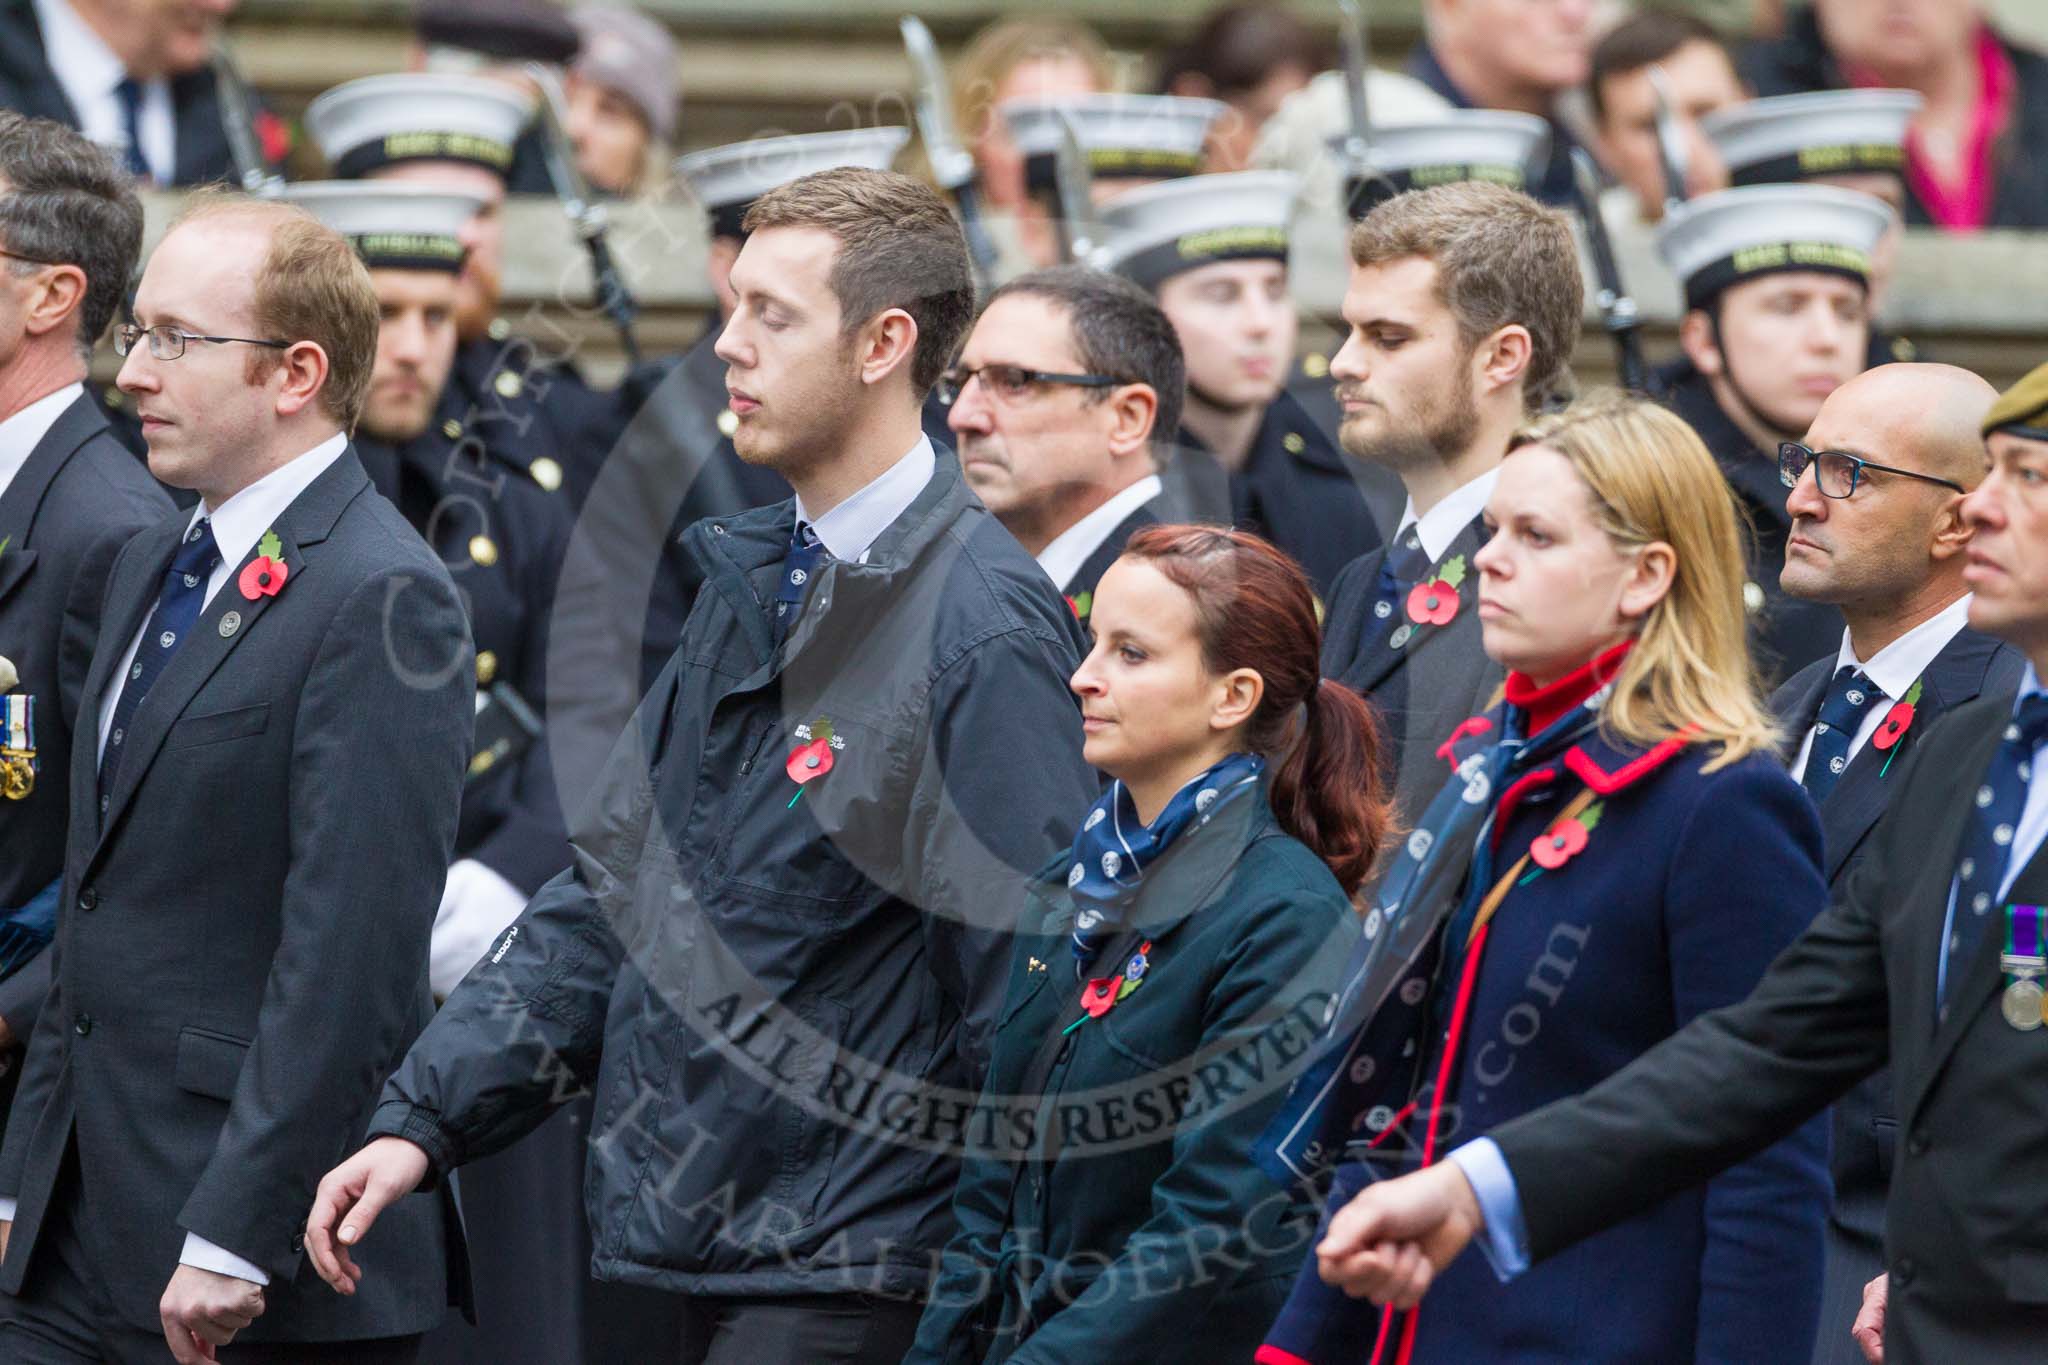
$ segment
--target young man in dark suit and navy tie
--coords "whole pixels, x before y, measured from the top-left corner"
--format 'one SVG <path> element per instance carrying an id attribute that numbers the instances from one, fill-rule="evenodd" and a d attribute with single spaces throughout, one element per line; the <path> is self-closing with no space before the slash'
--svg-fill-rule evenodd
<path id="1" fill-rule="evenodd" d="M 1085 627 L 1097 583 L 1136 531 L 1177 517 L 1164 511 L 1173 497 L 1160 478 L 1160 441 L 1171 440 L 1185 383 L 1182 353 L 1170 322 L 1144 290 L 1118 277 L 1078 265 L 1031 272 L 1005 284 L 990 297 L 954 365 L 935 388 L 958 445 L 965 481 L 1040 565 Z"/>
<path id="2" fill-rule="evenodd" d="M 1472 557 L 1488 538 L 1480 516 L 1514 432 L 1545 400 L 1564 371 L 1579 335 L 1583 293 L 1576 247 L 1565 217 L 1522 194 L 1491 183 L 1465 182 L 1402 193 L 1380 205 L 1350 229 L 1351 276 L 1341 311 L 1351 333 L 1329 367 L 1344 414 L 1339 436 L 1347 454 L 1398 474 L 1409 498 L 1391 543 L 1356 559 L 1339 574 L 1329 594 L 1323 664 L 1325 675 L 1363 692 L 1380 711 L 1403 823 L 1412 823 L 1452 774 L 1438 751 L 1459 723 L 1485 709 L 1503 675 L 1481 648 Z"/>
<path id="3" fill-rule="evenodd" d="M 1899 1117 L 1885 1232 L 1885 1276 L 1871 1281 L 1853 1331 L 1868 1358 L 1896 1364 L 2036 1362 L 2048 1332 L 2048 1183 L 2040 1179 L 2040 1153 L 2048 1135 L 2048 1028 L 2044 1028 L 2048 807 L 2048 689 L 2048 365 L 1999 398 L 1985 419 L 1989 472 L 1961 506 L 1972 533 L 1963 580 L 1971 592 L 1970 625 L 2010 643 L 2029 661 L 2016 694 L 1982 696 L 1951 711 L 1900 759 L 1886 813 L 1832 907 L 1776 961 L 1750 999 L 1700 1019 L 1592 1091 L 1509 1123 L 1486 1138 L 1495 1173 L 1477 1189 L 1453 1162 L 1369 1189 L 1336 1215 L 1317 1251 L 1323 1278 L 1380 1301 L 1414 1303 L 1444 1264 L 1482 1235 L 1506 1274 L 1701 1181 L 1766 1145 L 1889 1061 Z"/>
<path id="4" fill-rule="evenodd" d="M 11 1099 L 20 1059 L 49 983 L 49 956 L 41 951 L 52 935 L 63 867 L 71 747 L 108 569 L 123 544 L 173 510 L 169 498 L 113 434 L 84 389 L 92 347 L 117 309 L 141 246 L 142 210 L 126 177 L 103 151 L 61 124 L 0 110 L 0 456 L 0 655 L 9 665 L 0 671 L 0 1057 L 6 1058 L 0 1105 Z"/>
<path id="5" fill-rule="evenodd" d="M 96 720 L 96 743 L 76 744 L 54 976 L 0 1159 L 8 1238 L 0 1270 L 0 1359 L 29 1363 L 176 1360 L 407 1362 L 450 1301 L 452 1210 L 433 1197 L 406 1201 L 388 1272 L 373 1294 L 343 1303 L 302 1274 L 301 1226 L 320 1172 L 363 1134 L 378 1085 L 430 1015 L 426 946 L 452 850 L 473 712 L 473 653 L 461 606 L 441 564 L 369 482 L 348 444 L 372 369 L 379 321 L 374 291 L 348 243 L 295 208 L 218 197 L 190 209 L 155 251 L 116 343 L 160 479 L 198 494 L 199 506 L 144 531 L 114 560 L 79 715 Z"/>
<path id="6" fill-rule="evenodd" d="M 1840 650 L 1796 673 L 1771 699 L 1789 740 L 1792 769 L 1821 810 L 1829 884 L 1837 894 L 1846 886 L 1896 788 L 1900 765 L 1943 714 L 1982 695 L 2008 694 L 2018 684 L 2026 661 L 2012 646 L 1967 626 L 1971 597 L 1963 578 L 1970 534 L 1960 503 L 1985 475 L 1979 423 L 1993 392 L 1973 373 L 1945 366 L 1890 364 L 1851 379 L 1827 398 L 1803 443 L 1786 447 L 1780 462 L 1790 524 L 1782 586 L 1788 596 L 1840 608 L 1847 623 Z M 1815 1351 L 1816 1365 L 1853 1365 L 1863 1357 L 1850 1334 L 1866 1282 L 1883 1271 L 1883 1219 L 1887 1187 L 1897 1159 L 1897 1111 L 1888 1070 L 1866 1080 L 1834 1107 L 1831 1163 L 1833 1183 L 1825 1293 Z"/>

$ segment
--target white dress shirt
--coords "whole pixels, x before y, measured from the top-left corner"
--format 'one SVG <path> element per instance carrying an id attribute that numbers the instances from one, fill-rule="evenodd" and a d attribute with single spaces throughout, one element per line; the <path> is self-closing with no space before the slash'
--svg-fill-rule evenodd
<path id="1" fill-rule="evenodd" d="M 813 518 L 805 509 L 800 494 L 795 502 L 797 522 L 810 524 L 826 550 L 837 560 L 863 564 L 873 543 L 911 504 L 929 482 L 935 470 L 936 456 L 928 438 L 921 433 L 913 447 L 887 470 L 824 515 Z"/>
<path id="2" fill-rule="evenodd" d="M 1164 486 L 1160 476 L 1152 474 L 1121 490 L 1048 543 L 1035 559 L 1055 585 L 1064 592 L 1082 566 L 1128 516 L 1163 492 Z"/>
<path id="3" fill-rule="evenodd" d="M 1394 540 L 1398 540 L 1410 525 L 1415 525 L 1422 550 L 1433 564 L 1442 559 L 1459 533 L 1482 513 L 1499 477 L 1499 465 L 1450 493 L 1431 508 L 1429 512 L 1418 517 L 1412 497 L 1407 500 Z"/>
<path id="4" fill-rule="evenodd" d="M 116 88 L 128 75 L 124 62 L 65 0 L 33 0 L 36 17 L 43 36 L 47 60 L 61 88 L 79 118 L 83 135 L 121 157 L 129 146 L 125 115 Z M 160 77 L 140 83 L 141 101 L 139 112 L 140 152 L 157 184 L 169 183 L 175 176 L 176 138 L 174 109 L 168 80 Z"/>
<path id="5" fill-rule="evenodd" d="M 4 493 L 61 414 L 84 393 L 82 383 L 71 383 L 33 402 L 0 422 L 0 495 Z"/>
<path id="6" fill-rule="evenodd" d="M 1846 758 L 1852 762 L 1878 728 L 1893 703 L 1898 703 L 1966 624 L 1971 595 L 1967 594 L 1879 650 L 1867 664 L 1857 658 L 1846 629 L 1833 673 L 1845 666 L 1859 668 L 1890 700 L 1865 707 Z M 1814 736 L 1810 724 L 1790 770 L 1793 779 L 1802 783 Z"/>

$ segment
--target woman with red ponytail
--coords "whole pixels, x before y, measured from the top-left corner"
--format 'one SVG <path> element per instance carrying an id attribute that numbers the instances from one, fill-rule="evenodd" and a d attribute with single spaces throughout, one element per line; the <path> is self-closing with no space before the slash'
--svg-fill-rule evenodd
<path id="1" fill-rule="evenodd" d="M 1372 871 L 1390 821 L 1374 718 L 1358 694 L 1319 679 L 1320 630 L 1302 569 L 1266 542 L 1241 531 L 1160 525 L 1137 533 L 1097 586 L 1090 623 L 1094 644 L 1071 681 L 1082 707 L 1085 757 L 1114 781 L 1078 822 L 1074 848 L 1041 874 L 1028 910 L 955 1207 L 958 1223 L 907 1365 L 1136 1359 L 1243 1365 L 1284 1300 L 1316 1224 L 1305 1190 L 1277 1187 L 1252 1163 L 1251 1151 L 1323 1021 L 1360 926 L 1349 899 Z"/>

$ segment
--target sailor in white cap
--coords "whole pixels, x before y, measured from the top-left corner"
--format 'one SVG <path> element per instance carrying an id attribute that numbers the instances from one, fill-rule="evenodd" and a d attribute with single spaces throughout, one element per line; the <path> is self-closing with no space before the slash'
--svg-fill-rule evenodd
<path id="1" fill-rule="evenodd" d="M 481 203 L 475 196 L 405 183 L 330 181 L 289 185 L 282 193 L 348 239 L 368 268 L 381 316 L 376 361 L 354 445 L 373 484 L 431 545 L 460 589 L 475 644 L 477 711 L 471 769 L 463 790 L 455 851 L 430 940 L 429 980 L 437 999 L 450 993 L 569 853 L 543 717 L 550 715 L 546 685 L 547 622 L 571 528 L 565 502 L 525 479 L 505 477 L 473 436 L 450 438 L 446 429 L 466 405 L 448 389 L 457 349 L 454 305 L 469 226 Z M 583 1349 L 576 1333 L 587 1276 L 588 1236 L 579 1217 L 472 1225 L 472 1278 L 481 1309 L 477 1327 L 450 1320 L 429 1337 L 424 1357 L 452 1365 L 510 1360 L 533 1348 L 553 1358 L 575 1358 Z M 547 1208 L 563 1202 L 554 1190 L 578 1184 L 580 1128 L 566 1123 L 536 1135 L 504 1158 L 464 1174 L 463 1195 L 474 1220 L 478 1205 Z M 526 1321 L 514 1306 L 529 1294 L 544 1301 L 549 1321 Z"/>
<path id="2" fill-rule="evenodd" d="M 463 236 L 467 254 L 457 288 L 456 321 L 460 342 L 451 384 L 466 401 L 450 440 L 474 433 L 491 453 L 545 489 L 579 503 L 619 424 L 609 398 L 593 393 L 564 359 L 541 355 L 529 340 L 512 336 L 508 323 L 497 317 L 503 254 L 502 207 L 515 146 L 534 112 L 529 98 L 498 80 L 462 75 L 414 73 L 376 76 L 348 82 L 318 96 L 304 115 L 307 131 L 339 178 L 407 182 L 471 196 L 481 204 Z"/>
<path id="3" fill-rule="evenodd" d="M 1865 89 L 1815 92 L 1756 99 L 1717 112 L 1703 119 L 1700 126 L 1730 171 L 1730 183 L 1737 186 L 1783 183 L 1823 184 L 1866 193 L 1885 201 L 1900 217 L 1873 253 L 1870 287 L 1870 310 L 1874 318 L 1882 309 L 1908 206 L 1905 178 L 1905 143 L 1910 122 L 1925 104 L 1922 96 L 1910 90 Z M 1907 339 L 1873 325 L 1867 364 L 1919 360 L 1917 348 Z"/>
<path id="4" fill-rule="evenodd" d="M 1525 191 L 1548 163 L 1551 127 L 1542 117 L 1500 110 L 1452 109 L 1434 117 L 1375 128 L 1367 167 L 1345 167 L 1346 200 L 1351 217 L 1358 218 L 1395 194 L 1408 190 L 1464 181 L 1486 181 Z M 1328 151 L 1342 162 L 1348 136 L 1339 134 L 1328 139 Z"/>
<path id="5" fill-rule="evenodd" d="M 1057 160 L 1067 125 L 1071 125 L 1090 172 L 1090 195 L 1097 206 L 1126 190 L 1157 181 L 1194 175 L 1201 171 L 1209 127 L 1229 107 L 1216 100 L 1119 92 L 1018 98 L 996 106 L 1023 161 L 1027 190 L 1041 200 L 1056 219 L 1064 214 L 1058 199 Z"/>
<path id="6" fill-rule="evenodd" d="M 677 159 L 674 170 L 709 216 L 712 240 L 710 271 L 721 319 L 731 313 L 733 301 L 727 277 L 743 236 L 740 225 L 748 208 L 766 192 L 812 172 L 843 166 L 890 169 L 910 135 L 906 126 L 877 127 L 755 139 L 690 153 Z"/>
<path id="7" fill-rule="evenodd" d="M 1777 445 L 1802 438 L 1830 392 L 1866 368 L 1869 283 L 1874 252 L 1896 219 L 1889 207 L 1870 196 L 1829 186 L 1764 185 L 1725 190 L 1680 205 L 1667 216 L 1656 235 L 1659 252 L 1683 285 L 1687 311 L 1679 329 L 1684 359 L 1658 372 L 1658 395 L 1702 435 L 1755 529 L 1744 592 L 1752 623 L 1752 647 L 1761 671 L 1773 682 L 1837 647 L 1843 625 L 1838 611 L 1789 598 L 1779 588 L 1790 524 L 1777 471 Z"/>
<path id="8" fill-rule="evenodd" d="M 1278 172 L 1255 171 L 1187 177 L 1130 190 L 1104 203 L 1097 226 L 1101 244 L 1094 262 L 1149 289 L 1175 328 L 1186 360 L 1187 388 L 1176 452 L 1167 477 L 1195 511 L 1265 534 L 1303 563 L 1323 593 L 1343 566 L 1382 542 L 1362 488 L 1370 481 L 1398 513 L 1399 486 L 1384 487 L 1342 455 L 1328 428 L 1286 390 L 1299 321 L 1289 289 L 1290 219 L 1299 188 L 1294 177 Z"/>
<path id="9" fill-rule="evenodd" d="M 1864 89 L 1814 92 L 1749 100 L 1705 115 L 1700 125 L 1727 165 L 1732 186 L 1802 182 L 1830 184 L 1878 196 L 1897 210 L 1902 209 L 1906 134 L 1910 122 L 1926 102 L 1916 91 Z"/>

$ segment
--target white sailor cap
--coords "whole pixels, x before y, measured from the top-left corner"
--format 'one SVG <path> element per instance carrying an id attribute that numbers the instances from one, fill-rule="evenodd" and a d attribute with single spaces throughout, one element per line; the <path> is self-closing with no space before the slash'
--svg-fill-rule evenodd
<path id="1" fill-rule="evenodd" d="M 1889 206 L 1873 196 L 1825 185 L 1764 185 L 1734 188 L 1706 195 L 1674 207 L 1656 230 L 1657 251 L 1683 283 L 1688 308 L 1705 307 L 1730 285 L 1761 275 L 1783 271 L 1813 271 L 1844 275 L 1867 284 L 1872 253 L 1895 219 Z"/>
<path id="2" fill-rule="evenodd" d="M 318 181 L 288 184 L 279 191 L 278 198 L 305 209 L 348 240 L 368 267 L 459 272 L 467 254 L 461 234 L 485 203 L 480 197 L 411 183 L 382 181 Z"/>
<path id="3" fill-rule="evenodd" d="M 848 166 L 887 171 L 909 138 L 909 129 L 900 125 L 755 139 L 690 153 L 675 160 L 675 170 L 711 215 L 714 236 L 743 236 L 741 223 L 751 204 L 770 191 L 813 172 Z"/>
<path id="4" fill-rule="evenodd" d="M 1700 125 L 1729 168 L 1732 184 L 1742 186 L 1791 182 L 1826 176 L 1877 172 L 1904 176 L 1904 142 L 1909 123 L 1924 104 L 1923 96 L 1910 90 L 1865 89 L 1816 92 L 1754 99 L 1704 115 Z"/>
<path id="5" fill-rule="evenodd" d="M 416 160 L 448 160 L 475 164 L 503 174 L 511 167 L 514 145 L 532 114 L 532 102 L 505 83 L 484 78 L 441 74 L 402 73 L 358 79 L 330 89 L 314 100 L 305 113 L 305 127 L 339 178 L 354 179 L 385 165 Z"/>
<path id="6" fill-rule="evenodd" d="M 996 106 L 1025 162 L 1028 187 L 1047 192 L 1057 187 L 1056 158 L 1062 139 L 1062 114 L 1073 121 L 1077 139 L 1095 178 L 1167 179 L 1198 173 L 1209 127 L 1228 107 L 1217 100 L 1123 92 L 1012 99 Z"/>
<path id="7" fill-rule="evenodd" d="M 1150 290 L 1180 272 L 1222 260 L 1260 258 L 1286 260 L 1289 248 L 1289 223 L 1300 180 L 1293 175 L 1268 170 L 1198 175 L 1134 188 L 1109 199 L 1100 207 L 1097 224 L 1102 244 L 1092 262 L 1099 268 L 1119 273 Z"/>
<path id="8" fill-rule="evenodd" d="M 1346 165 L 1347 200 L 1352 218 L 1360 217 L 1397 193 L 1449 183 L 1484 180 L 1519 190 L 1526 188 L 1534 167 L 1548 155 L 1549 125 L 1537 116 L 1509 111 L 1455 109 L 1418 121 L 1374 127 L 1369 149 L 1370 172 L 1363 175 Z M 1325 144 L 1342 162 L 1347 148 L 1348 133 L 1329 137 Z"/>

